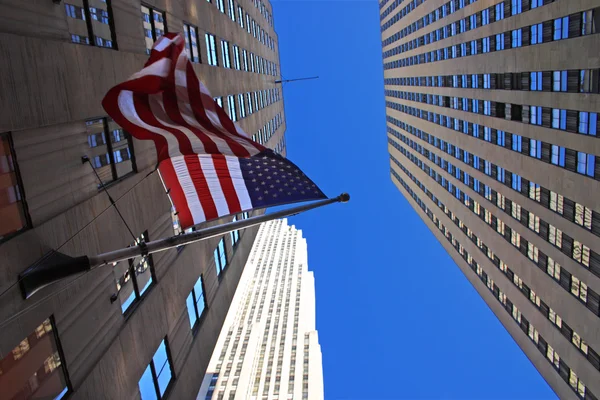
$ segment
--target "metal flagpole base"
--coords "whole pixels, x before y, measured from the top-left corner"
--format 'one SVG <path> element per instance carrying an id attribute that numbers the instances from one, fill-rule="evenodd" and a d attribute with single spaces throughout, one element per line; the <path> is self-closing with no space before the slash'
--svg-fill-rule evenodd
<path id="1" fill-rule="evenodd" d="M 27 299 L 43 288 L 55 282 L 72 275 L 84 272 L 90 269 L 90 264 L 87 256 L 71 257 L 60 252 L 52 251 L 51 255 L 45 255 L 40 262 L 35 263 L 19 275 L 19 282 L 23 298 Z"/>

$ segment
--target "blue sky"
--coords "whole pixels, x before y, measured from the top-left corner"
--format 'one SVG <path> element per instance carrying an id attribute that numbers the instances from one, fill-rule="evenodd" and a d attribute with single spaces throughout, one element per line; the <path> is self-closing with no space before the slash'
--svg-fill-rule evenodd
<path id="1" fill-rule="evenodd" d="M 275 27 L 279 35 L 282 74 L 286 78 L 320 75 L 320 80 L 287 84 L 284 91 L 286 112 L 288 157 L 302 168 L 331 197 L 347 190 L 352 196 L 351 203 L 333 205 L 291 218 L 292 222 L 303 231 L 308 241 L 310 269 L 315 271 L 317 296 L 317 322 L 323 354 L 326 399 L 408 399 L 425 398 L 480 399 L 553 399 L 555 395 L 407 202 L 390 180 L 387 147 L 378 1 L 303 1 L 273 0 Z"/>

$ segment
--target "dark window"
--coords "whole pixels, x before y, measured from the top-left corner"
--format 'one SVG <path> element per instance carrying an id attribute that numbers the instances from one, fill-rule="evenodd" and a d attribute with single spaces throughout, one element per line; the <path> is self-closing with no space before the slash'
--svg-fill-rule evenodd
<path id="1" fill-rule="evenodd" d="M 10 399 L 40 399 L 44 398 L 61 399 L 65 397 L 69 391 L 69 385 L 66 368 L 63 362 L 64 358 L 55 329 L 52 318 L 48 318 L 41 324 L 0 361 L 0 368 L 2 372 L 0 380 L 0 392 L 3 398 Z"/>
<path id="2" fill-rule="evenodd" d="M 149 54 L 156 40 L 167 32 L 165 13 L 148 6 L 142 5 L 141 8 L 146 47 L 146 53 Z"/>
<path id="3" fill-rule="evenodd" d="M 162 399 L 164 396 L 172 380 L 173 373 L 166 338 L 160 342 L 160 345 L 138 383 L 141 397 L 143 400 L 154 399 Z"/>
<path id="4" fill-rule="evenodd" d="M 94 6 L 89 6 L 90 0 L 81 0 L 81 6 L 65 3 L 65 10 L 68 17 L 68 25 L 72 42 L 82 44 L 92 45 L 109 48 L 116 48 L 116 41 L 112 16 L 112 10 L 110 6 L 110 0 L 104 1 L 91 1 Z"/>
<path id="5" fill-rule="evenodd" d="M 117 291 L 116 295 L 120 300 L 122 313 L 124 313 L 145 294 L 155 281 L 154 274 L 152 256 L 148 255 L 146 256 L 137 256 L 131 259 L 116 263 L 113 267 L 113 273 L 115 277 L 116 287 Z M 139 243 L 148 241 L 148 235 L 145 231 L 131 246 L 135 246 Z"/>
<path id="6" fill-rule="evenodd" d="M 202 315 L 204 310 L 206 307 L 206 301 L 204 291 L 204 286 L 202 276 L 200 276 L 196 282 L 191 292 L 187 297 L 186 302 L 190 324 L 191 328 L 193 328 Z"/>
<path id="7" fill-rule="evenodd" d="M 225 240 L 223 237 L 219 242 L 217 246 L 214 251 L 214 256 L 217 273 L 219 275 L 226 268 L 227 264 L 227 257 L 225 245 Z"/>
<path id="8" fill-rule="evenodd" d="M 137 171 L 136 170 L 135 160 L 131 136 L 121 128 L 110 118 L 100 118 L 86 121 L 86 125 L 88 137 L 88 144 L 90 148 L 90 160 L 102 181 L 97 184 L 100 189 L 103 184 L 110 183 Z"/>
<path id="9" fill-rule="evenodd" d="M 0 134 L 0 222 L 0 242 L 23 230 L 31 226 L 24 197 L 23 189 L 10 134 Z"/>

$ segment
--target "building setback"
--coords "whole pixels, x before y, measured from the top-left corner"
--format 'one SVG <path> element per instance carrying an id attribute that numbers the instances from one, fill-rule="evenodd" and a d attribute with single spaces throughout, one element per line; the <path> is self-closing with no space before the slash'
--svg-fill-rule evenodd
<path id="1" fill-rule="evenodd" d="M 165 32 L 182 32 L 196 72 L 226 111 L 254 139 L 285 155 L 285 124 L 281 88 L 275 82 L 279 77 L 278 39 L 274 30 L 271 4 L 263 0 L 150 0 L 142 2 L 135 0 L 7 0 L 0 7 L 0 198 L 0 398 L 30 398 L 109 399 L 154 398 L 193 399 L 197 394 L 258 228 L 254 228 L 97 269 L 46 288 L 24 301 L 16 283 L 19 274 L 53 248 L 72 256 L 96 254 L 132 245 L 138 241 L 165 238 L 181 231 L 155 167 L 156 159 L 153 143 L 134 140 L 108 117 L 99 103 L 108 89 L 141 69 L 155 40 Z M 81 157 L 87 154 L 130 227 L 131 235 L 113 208 L 88 163 L 82 164 Z"/>
<path id="2" fill-rule="evenodd" d="M 598 127 L 600 63 L 598 56 L 600 4 L 599 0 L 381 0 L 380 7 L 388 140 L 392 181 L 426 223 L 500 321 L 560 398 L 597 399 L 600 395 L 600 161 L 600 131 Z"/>
<path id="3" fill-rule="evenodd" d="M 315 298 L 314 275 L 307 267 L 307 245 L 301 231 L 287 224 L 287 218 L 262 224 L 246 265 L 203 381 L 197 400 L 294 399 L 323 399 L 323 380 L 321 351 L 315 326 Z"/>

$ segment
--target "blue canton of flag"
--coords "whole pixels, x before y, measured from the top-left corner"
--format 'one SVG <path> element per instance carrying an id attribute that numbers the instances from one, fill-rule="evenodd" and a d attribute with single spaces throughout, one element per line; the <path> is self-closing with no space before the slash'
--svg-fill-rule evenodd
<path id="1" fill-rule="evenodd" d="M 255 156 L 248 158 L 243 158 L 239 160 L 242 173 L 253 207 L 258 208 L 309 200 L 323 199 L 327 197 L 299 168 L 290 161 L 268 149 Z"/>

